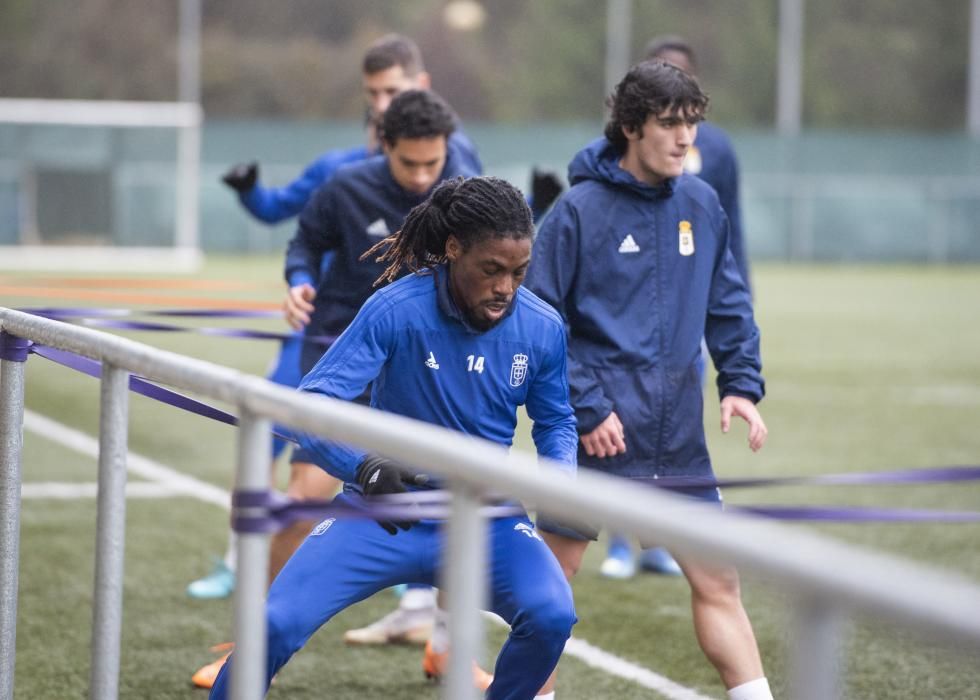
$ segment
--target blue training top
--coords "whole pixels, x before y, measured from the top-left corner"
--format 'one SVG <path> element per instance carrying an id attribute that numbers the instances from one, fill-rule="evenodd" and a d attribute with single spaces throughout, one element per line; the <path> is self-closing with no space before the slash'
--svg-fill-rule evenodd
<path id="1" fill-rule="evenodd" d="M 563 322 L 555 310 L 526 289 L 519 287 L 506 317 L 488 331 L 480 332 L 468 325 L 449 294 L 446 266 L 406 276 L 371 296 L 346 331 L 302 381 L 300 390 L 347 400 L 355 399 L 373 381 L 371 407 L 446 427 L 510 447 L 517 422 L 517 407 L 524 404 L 533 424 L 532 435 L 539 455 L 559 461 L 574 471 L 578 441 L 566 375 L 566 342 Z M 323 469 L 348 483 L 354 481 L 356 469 L 367 452 L 301 433 L 300 444 Z"/>

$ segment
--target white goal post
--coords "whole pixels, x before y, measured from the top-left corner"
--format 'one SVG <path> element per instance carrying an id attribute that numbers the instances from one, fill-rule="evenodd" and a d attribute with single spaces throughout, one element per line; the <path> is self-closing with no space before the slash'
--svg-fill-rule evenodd
<path id="1" fill-rule="evenodd" d="M 4 240 L 0 246 L 0 269 L 62 269 L 81 270 L 114 269 L 188 272 L 198 268 L 202 258 L 198 242 L 199 182 L 202 112 L 199 104 L 187 102 L 154 102 L 132 101 L 23 99 L 0 98 L 0 126 L 101 127 L 111 129 L 171 129 L 176 136 L 172 245 L 70 245 L 42 244 L 38 223 L 39 207 L 46 205 L 39 197 L 35 172 L 28 156 L 0 153 L 0 161 L 9 172 L 16 173 L 15 190 L 17 230 L 16 241 Z"/>

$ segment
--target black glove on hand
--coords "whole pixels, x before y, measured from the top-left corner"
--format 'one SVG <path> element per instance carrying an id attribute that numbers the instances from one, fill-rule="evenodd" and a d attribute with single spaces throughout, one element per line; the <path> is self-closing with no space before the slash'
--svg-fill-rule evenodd
<path id="1" fill-rule="evenodd" d="M 222 181 L 230 187 L 240 193 L 244 193 L 250 191 L 256 184 L 258 177 L 258 165 L 255 161 L 245 164 L 238 164 L 234 166 L 221 177 Z"/>
<path id="2" fill-rule="evenodd" d="M 532 194 L 532 206 L 537 213 L 544 213 L 553 203 L 563 191 L 564 187 L 561 181 L 554 172 L 538 170 L 535 166 L 532 170 L 531 188 Z"/>
<path id="3" fill-rule="evenodd" d="M 383 457 L 375 456 L 369 456 L 358 467 L 356 471 L 356 479 L 366 497 L 403 493 L 407 492 L 406 484 L 423 485 L 428 481 L 427 475 L 421 474 L 409 476 L 393 461 Z M 378 524 L 391 535 L 397 534 L 398 529 L 406 530 L 410 529 L 414 521 L 395 521 L 377 520 Z"/>

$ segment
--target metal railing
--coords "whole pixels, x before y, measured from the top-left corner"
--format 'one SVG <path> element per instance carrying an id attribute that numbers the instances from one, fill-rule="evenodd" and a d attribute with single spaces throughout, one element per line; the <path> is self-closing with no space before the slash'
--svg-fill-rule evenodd
<path id="1" fill-rule="evenodd" d="M 345 402 L 305 395 L 237 371 L 161 350 L 120 337 L 0 308 L 0 327 L 5 335 L 67 350 L 103 361 L 100 478 L 91 698 L 116 698 L 118 689 L 128 377 L 129 372 L 236 406 L 241 417 L 235 489 L 266 489 L 269 430 L 272 421 L 324 437 L 361 446 L 445 477 L 454 496 L 449 525 L 449 550 L 443 579 L 449 592 L 454 655 L 442 696 L 456 700 L 474 697 L 468 660 L 479 656 L 481 621 L 477 608 L 484 592 L 484 548 L 472 546 L 485 525 L 477 507 L 480 495 L 491 490 L 547 507 L 549 514 L 574 519 L 585 513 L 605 526 L 669 546 L 682 553 L 735 564 L 788 593 L 796 613 L 795 649 L 791 650 L 793 698 L 823 700 L 840 696 L 839 655 L 846 619 L 858 613 L 907 627 L 932 640 L 980 651 L 980 587 L 955 575 L 767 521 L 730 514 L 587 470 L 571 480 L 532 456 L 435 426 Z M 0 369 L 0 601 L 0 700 L 13 698 L 24 362 L 5 358 Z M 262 697 L 265 648 L 264 602 L 269 535 L 242 533 L 239 538 L 239 585 L 235 593 L 236 663 L 231 681 L 234 698 Z M 235 515 L 256 515 L 238 507 Z"/>

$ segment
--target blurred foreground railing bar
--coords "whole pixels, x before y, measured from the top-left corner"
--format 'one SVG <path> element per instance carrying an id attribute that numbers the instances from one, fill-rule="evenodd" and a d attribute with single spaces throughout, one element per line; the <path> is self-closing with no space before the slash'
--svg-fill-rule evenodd
<path id="1" fill-rule="evenodd" d="M 449 526 L 451 572 L 445 572 L 457 638 L 450 680 L 442 691 L 454 700 L 473 697 L 473 687 L 458 680 L 467 677 L 476 641 L 462 629 L 477 629 L 475 604 L 486 594 L 482 566 L 486 553 L 476 546 L 486 525 L 475 511 L 476 495 L 490 490 L 546 507 L 550 514 L 575 520 L 585 513 L 608 528 L 667 545 L 684 554 L 732 563 L 750 575 L 782 589 L 801 602 L 799 620 L 792 637 L 797 648 L 793 698 L 839 697 L 841 683 L 836 655 L 843 644 L 843 622 L 856 614 L 909 628 L 924 637 L 973 652 L 980 651 L 980 587 L 958 576 L 768 521 L 738 516 L 600 474 L 582 471 L 575 480 L 562 477 L 553 466 L 531 454 L 517 452 L 438 427 L 349 403 L 309 396 L 230 369 L 150 347 L 127 339 L 0 308 L 0 329 L 9 334 L 97 359 L 113 367 L 236 406 L 242 419 L 236 487 L 265 488 L 264 461 L 270 421 L 372 450 L 447 478 L 455 495 Z M 23 362 L 2 361 L 2 410 L 3 548 L 4 594 L 0 597 L 4 662 L 0 677 L 12 679 L 16 588 L 7 589 L 9 577 L 16 577 L 16 549 L 7 546 L 19 531 L 19 466 L 23 409 Z M 264 669 L 262 645 L 251 632 L 262 628 L 269 535 L 240 536 L 240 586 L 236 594 L 236 668 Z M 236 673 L 235 698 L 259 697 L 258 679 Z M 12 699 L 12 680 L 3 682 L 1 700 Z M 111 450 L 103 430 L 102 450 Z"/>

